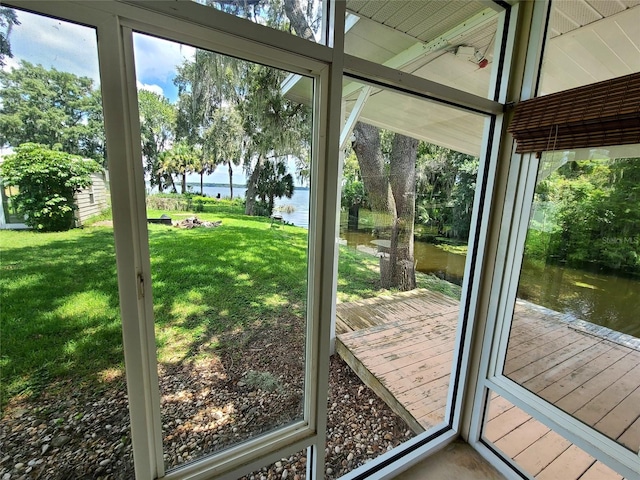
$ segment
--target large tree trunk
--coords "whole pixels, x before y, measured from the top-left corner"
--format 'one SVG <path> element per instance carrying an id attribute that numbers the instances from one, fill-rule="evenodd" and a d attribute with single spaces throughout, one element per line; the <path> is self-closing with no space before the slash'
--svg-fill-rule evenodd
<path id="1" fill-rule="evenodd" d="M 203 196 L 204 196 L 203 187 L 203 182 L 204 170 L 200 172 L 200 195 Z"/>
<path id="2" fill-rule="evenodd" d="M 246 196 L 245 215 L 254 215 L 255 204 L 255 200 L 257 193 L 257 183 L 262 167 L 264 160 L 262 155 L 259 155 L 257 162 L 249 178 L 247 186 Z"/>
<path id="3" fill-rule="evenodd" d="M 298 36 L 307 40 L 316 41 L 313 32 L 309 26 L 298 0 L 284 0 L 284 6 L 285 12 L 295 32 Z"/>
<path id="4" fill-rule="evenodd" d="M 413 228 L 415 213 L 415 166 L 418 141 L 409 137 L 396 134 L 393 141 L 389 177 L 384 172 L 384 158 L 381 150 L 379 129 L 373 126 L 358 122 L 354 129 L 354 141 L 352 145 L 357 157 L 363 182 L 373 210 L 377 231 L 389 230 L 390 245 L 387 257 L 383 256 L 380 260 L 381 282 L 384 288 L 396 287 L 402 290 L 410 290 L 415 288 L 415 275 L 413 235 Z"/>
<path id="5" fill-rule="evenodd" d="M 393 142 L 390 166 L 390 184 L 396 204 L 396 221 L 392 228 L 390 256 L 392 283 L 402 290 L 411 290 L 416 287 L 414 249 L 415 194 L 416 186 L 416 175 L 415 168 L 417 152 L 418 140 L 399 134 L 395 134 Z"/>
<path id="6" fill-rule="evenodd" d="M 182 178 L 181 179 L 181 184 L 182 194 L 185 194 L 186 192 L 186 172 L 181 174 Z"/>

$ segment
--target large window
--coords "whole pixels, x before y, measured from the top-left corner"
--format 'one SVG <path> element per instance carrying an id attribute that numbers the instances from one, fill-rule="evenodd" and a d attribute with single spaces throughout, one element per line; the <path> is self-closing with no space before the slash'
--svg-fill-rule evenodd
<path id="1" fill-rule="evenodd" d="M 288 74 L 282 70 L 136 33 L 134 37 L 143 158 L 148 192 L 146 200 L 152 279 L 165 464 L 168 470 L 295 422 L 304 420 L 307 322 L 309 193 L 311 158 L 312 107 L 284 98 L 279 87 Z M 298 225 L 287 221 L 299 204 Z M 313 80 L 309 79 L 305 96 L 311 104 Z M 164 51 L 166 62 L 158 63 L 155 51 Z"/>
<path id="2" fill-rule="evenodd" d="M 637 6 L 556 1 L 534 14 L 546 27 L 545 51 L 539 66 L 535 52 L 530 58 L 527 96 L 548 96 L 528 101 L 528 105 L 575 95 L 575 101 L 547 112 L 539 110 L 542 123 L 556 119 L 556 123 L 534 148 L 520 132 L 533 133 L 535 120 L 521 130 L 514 126 L 518 153 L 511 158 L 499 251 L 507 260 L 497 262 L 493 277 L 501 286 L 489 308 L 489 332 L 494 328 L 491 352 L 484 352 L 489 379 L 480 387 L 476 415 L 479 425 L 480 448 L 489 456 L 496 455 L 515 471 L 523 471 L 536 478 L 550 478 L 551 472 L 566 471 L 566 478 L 636 478 L 640 470 L 638 425 L 640 345 L 636 310 L 640 275 L 638 165 L 640 147 L 632 138 L 622 145 L 608 145 L 603 139 L 617 130 L 602 123 L 594 135 L 585 134 L 588 122 L 578 121 L 560 148 L 560 136 L 568 131 L 563 123 L 581 102 L 586 113 L 595 102 L 592 93 L 602 87 L 607 106 L 618 100 L 626 106 L 638 101 L 637 89 L 606 89 L 610 85 L 634 78 L 639 68 L 632 24 L 638 13 Z M 563 464 L 571 457 L 572 467 Z"/>
<path id="3" fill-rule="evenodd" d="M 347 442 L 347 454 L 332 448 L 327 458 L 327 478 L 334 478 L 414 438 L 423 438 L 446 425 L 452 415 L 453 402 L 448 399 L 456 383 L 456 339 L 470 318 L 464 302 L 469 294 L 468 270 L 477 257 L 473 226 L 474 201 L 482 193 L 477 180 L 487 163 L 481 147 L 486 116 L 382 88 L 372 87 L 345 76 L 343 91 L 354 90 L 345 100 L 345 129 L 352 131 L 345 146 L 340 217 L 336 318 L 336 349 L 338 356 L 332 368 L 352 369 L 365 385 L 337 397 L 356 398 L 330 405 L 328 439 L 330 446 L 346 429 L 352 439 Z M 342 391 L 343 385 L 330 383 L 330 391 Z M 341 423 L 331 421 L 335 418 L 345 418 Z"/>
<path id="4" fill-rule="evenodd" d="M 2 374 L 0 393 L 0 438 L 1 448 L 0 475 L 4 478 L 80 478 L 91 475 L 131 478 L 134 470 L 118 288 L 108 176 L 109 163 L 104 144 L 104 124 L 95 29 L 2 6 L 0 20 L 11 27 L 11 57 L 2 49 L 0 79 L 0 137 L 3 144 L 0 167 L 4 216 L 0 216 L 0 250 L 2 274 L 0 278 L 0 367 Z"/>

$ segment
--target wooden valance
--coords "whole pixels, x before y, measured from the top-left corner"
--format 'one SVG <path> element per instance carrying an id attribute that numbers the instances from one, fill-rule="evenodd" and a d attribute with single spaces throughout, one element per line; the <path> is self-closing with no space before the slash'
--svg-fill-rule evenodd
<path id="1" fill-rule="evenodd" d="M 625 76 L 524 101 L 516 105 L 514 117 L 508 129 L 517 141 L 516 153 L 526 153 L 594 147 L 640 143 L 640 72 Z"/>

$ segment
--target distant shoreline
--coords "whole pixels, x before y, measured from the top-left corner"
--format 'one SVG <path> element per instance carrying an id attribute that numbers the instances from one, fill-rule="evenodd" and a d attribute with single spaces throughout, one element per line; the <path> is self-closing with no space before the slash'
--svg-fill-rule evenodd
<path id="1" fill-rule="evenodd" d="M 220 183 L 206 183 L 202 183 L 203 187 L 216 188 L 228 188 L 230 184 Z M 188 187 L 194 187 L 200 188 L 200 182 L 193 183 L 195 182 L 186 182 Z M 294 190 L 309 190 L 309 187 L 298 186 L 294 186 Z M 241 188 L 246 189 L 247 185 L 233 184 L 233 188 Z"/>

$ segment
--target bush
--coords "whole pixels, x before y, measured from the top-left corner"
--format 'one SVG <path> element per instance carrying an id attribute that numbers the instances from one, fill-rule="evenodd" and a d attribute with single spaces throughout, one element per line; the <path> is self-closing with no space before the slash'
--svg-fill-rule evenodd
<path id="1" fill-rule="evenodd" d="M 187 198 L 179 194 L 155 194 L 147 196 L 146 203 L 148 209 L 156 210 L 177 211 L 188 211 L 188 202 Z"/>
<path id="2" fill-rule="evenodd" d="M 60 151 L 50 149 L 40 144 L 26 143 L 19 146 L 14 154 L 7 156 L 4 163 L 0 166 L 0 173 L 3 185 L 17 187 L 19 193 L 12 198 L 18 211 L 27 216 L 25 223 L 38 231 L 64 231 L 75 227 L 75 193 L 91 185 L 91 173 L 100 171 L 101 167 L 94 161 Z"/>

